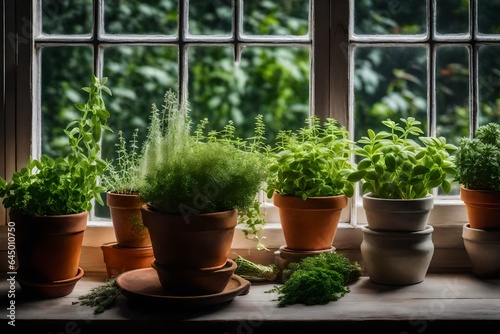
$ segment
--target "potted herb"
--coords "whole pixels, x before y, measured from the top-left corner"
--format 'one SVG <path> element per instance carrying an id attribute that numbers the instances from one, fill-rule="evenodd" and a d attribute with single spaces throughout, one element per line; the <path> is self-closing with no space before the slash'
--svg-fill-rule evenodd
<path id="1" fill-rule="evenodd" d="M 401 119 L 403 126 L 390 119 L 381 122 L 390 130 L 376 133 L 370 128 L 367 132 L 367 136 L 363 136 L 357 142 L 354 150 L 355 156 L 362 158 L 357 164 L 357 171 L 349 176 L 349 180 L 353 182 L 361 181 L 363 198 L 363 207 L 365 208 L 369 227 L 373 230 L 386 230 L 411 231 L 422 230 L 426 225 L 428 215 L 433 206 L 433 200 L 432 189 L 440 187 L 446 193 L 450 192 L 452 179 L 456 171 L 452 154 L 456 150 L 456 146 L 446 142 L 445 137 L 422 136 L 421 122 L 412 117 Z M 376 220 L 376 212 L 382 212 L 387 204 L 387 210 L 395 209 L 389 213 L 384 213 L 380 220 Z M 404 207 L 410 205 L 410 213 L 402 213 Z"/>
<path id="2" fill-rule="evenodd" d="M 421 122 L 411 117 L 401 119 L 403 126 L 389 119 L 382 122 L 390 131 L 382 131 L 375 133 L 372 129 L 368 129 L 368 134 L 357 141 L 354 151 L 356 156 L 361 158 L 357 165 L 357 171 L 350 176 L 351 181 L 362 181 L 363 204 L 368 224 L 361 227 L 363 234 L 361 252 L 366 269 L 371 281 L 381 284 L 398 285 L 408 285 L 422 282 L 426 274 L 434 252 L 432 240 L 433 227 L 426 223 L 434 200 L 431 190 L 440 186 L 447 193 L 451 188 L 451 178 L 456 172 L 451 153 L 457 150 L 455 146 L 446 142 L 445 138 L 441 137 L 422 136 Z"/>
<path id="3" fill-rule="evenodd" d="M 263 139 L 264 126 L 261 117 L 257 117 L 255 137 L 245 140 L 235 136 L 235 128 L 231 121 L 220 131 L 211 131 L 206 134 L 205 130 L 208 120 L 203 120 L 197 124 L 195 131 L 191 134 L 191 124 L 187 110 L 183 110 L 178 106 L 175 94 L 167 91 L 162 113 L 152 104 L 152 125 L 142 160 L 145 167 L 145 181 L 140 190 L 140 196 L 145 203 L 141 209 L 144 224 L 149 230 L 155 257 L 154 267 L 157 272 L 161 282 L 167 292 L 185 294 L 203 294 L 203 287 L 186 286 L 182 284 L 168 284 L 160 278 L 165 277 L 179 277 L 183 272 L 192 277 L 208 271 L 220 270 L 226 267 L 235 227 L 239 223 L 244 224 L 244 231 L 249 239 L 254 237 L 265 222 L 259 212 L 255 212 L 257 194 L 263 187 L 268 175 L 266 155 L 260 151 L 264 148 Z"/>
<path id="4" fill-rule="evenodd" d="M 116 276 L 128 270 L 150 267 L 154 258 L 149 233 L 142 221 L 141 208 L 143 203 L 139 196 L 139 190 L 144 178 L 141 166 L 141 159 L 142 151 L 138 143 L 138 129 L 135 129 L 129 142 L 125 138 L 122 130 L 117 131 L 116 159 L 108 161 L 106 171 L 101 177 L 101 183 L 106 189 L 106 203 L 110 210 L 112 224 L 113 224 L 116 241 L 103 244 L 101 248 L 109 277 Z"/>
<path id="5" fill-rule="evenodd" d="M 465 205 L 469 221 L 463 226 L 463 238 L 465 247 L 471 261 L 473 274 L 481 278 L 500 278 L 500 225 L 497 218 L 500 214 L 500 124 L 492 122 L 479 127 L 472 138 L 461 138 L 458 145 L 458 149 L 455 155 L 455 160 L 457 171 L 456 180 L 460 185 L 460 196 Z"/>
<path id="6" fill-rule="evenodd" d="M 269 153 L 271 159 L 270 168 L 271 174 L 267 187 L 267 195 L 279 209 L 280 218 L 287 249 L 305 251 L 331 250 L 342 209 L 347 206 L 347 199 L 354 194 L 354 183 L 347 178 L 356 169 L 351 161 L 351 153 L 352 143 L 349 138 L 349 133 L 345 127 L 340 125 L 336 119 L 328 118 L 322 122 L 318 116 L 307 118 L 307 125 L 296 131 L 283 130 L 277 135 L 275 144 Z"/>
<path id="7" fill-rule="evenodd" d="M 466 206 L 470 225 L 471 228 L 484 229 L 491 229 L 500 228 L 499 220 L 491 218 L 500 216 L 500 124 L 496 123 L 489 123 L 479 127 L 476 132 L 473 138 L 461 138 L 458 145 L 458 149 L 455 155 L 455 161 L 457 172 L 455 179 L 461 186 L 460 193 L 461 198 Z"/>
<path id="8" fill-rule="evenodd" d="M 91 84 L 82 89 L 89 94 L 87 103 L 78 103 L 74 105 L 80 113 L 80 118 L 69 123 L 64 131 L 68 138 L 71 151 L 68 155 L 54 159 L 45 155 L 37 159 L 30 158 L 26 166 L 13 174 L 11 182 L 0 178 L 0 193 L 4 207 L 10 210 L 10 218 L 15 223 L 16 233 L 16 246 L 19 266 L 17 278 L 22 288 L 45 297 L 56 297 L 69 294 L 79 278 L 83 275 L 83 271 L 79 266 L 79 262 L 84 231 L 87 223 L 88 212 L 92 207 L 94 198 L 98 203 L 104 204 L 99 194 L 105 190 L 98 182 L 98 178 L 105 172 L 106 164 L 99 156 L 102 131 L 111 131 L 106 124 L 110 115 L 101 96 L 103 91 L 111 95 L 111 91 L 105 86 L 107 79 L 93 78 Z M 59 284 L 64 280 L 66 284 Z"/>

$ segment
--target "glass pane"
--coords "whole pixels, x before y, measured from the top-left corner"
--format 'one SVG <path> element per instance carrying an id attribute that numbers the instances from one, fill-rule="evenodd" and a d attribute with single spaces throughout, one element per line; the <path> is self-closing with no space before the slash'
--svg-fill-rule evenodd
<path id="1" fill-rule="evenodd" d="M 207 128 L 219 130 L 230 120 L 234 122 L 238 135 L 244 137 L 252 136 L 255 117 L 259 114 L 263 114 L 269 141 L 273 141 L 276 133 L 282 128 L 295 129 L 304 125 L 306 118 L 309 114 L 309 83 L 310 72 L 309 49 L 298 47 L 248 47 L 243 50 L 240 63 L 234 64 L 232 48 L 217 47 L 191 47 L 189 51 L 189 100 L 191 108 L 191 115 L 195 123 L 206 116 L 210 122 Z"/>
<path id="2" fill-rule="evenodd" d="M 469 10 L 470 4 L 469 0 L 436 0 L 436 33 L 440 35 L 447 34 L 465 34 L 469 33 Z"/>
<path id="3" fill-rule="evenodd" d="M 500 97 L 499 93 L 500 89 L 500 59 L 498 55 L 500 51 L 500 46 L 494 45 L 484 45 L 479 48 L 478 55 L 478 69 L 479 111 L 478 120 L 480 125 L 481 125 L 491 122 L 500 122 Z"/>
<path id="4" fill-rule="evenodd" d="M 354 1 L 354 34 L 361 34 L 390 35 L 408 35 L 425 34 L 427 31 L 427 25 L 426 14 L 428 1 L 418 0 L 397 1 L 375 0 L 367 0 L 363 1 Z"/>
<path id="5" fill-rule="evenodd" d="M 477 24 L 478 28 L 478 32 L 482 34 L 500 34 L 500 22 L 498 19 L 498 14 L 500 10 L 500 2 L 497 0 L 477 0 L 477 16 L 478 22 Z"/>
<path id="6" fill-rule="evenodd" d="M 122 129 L 126 141 L 131 140 L 134 129 L 138 128 L 138 142 L 140 147 L 146 136 L 152 102 L 161 110 L 164 95 L 167 90 L 177 91 L 178 72 L 177 57 L 178 51 L 176 47 L 153 46 L 117 46 L 104 49 L 104 57 L 103 76 L 108 77 L 108 87 L 112 90 L 113 96 L 103 95 L 106 105 L 111 114 L 108 124 L 115 133 L 105 133 L 102 142 L 102 157 L 109 160 L 116 159 L 115 145 L 117 141 L 117 132 Z M 98 205 L 95 208 L 97 217 L 109 217 L 109 208 Z"/>
<path id="7" fill-rule="evenodd" d="M 42 32 L 49 34 L 90 34 L 92 29 L 92 0 L 68 0 L 64 1 L 56 0 L 42 0 Z"/>
<path id="8" fill-rule="evenodd" d="M 400 118 L 413 117 L 422 122 L 422 129 L 427 129 L 427 52 L 425 47 L 357 47 L 354 51 L 354 119 L 355 129 L 354 136 L 356 140 L 366 135 L 368 127 L 376 132 L 388 129 L 380 122 L 389 118 L 396 122 L 400 122 Z"/>
<path id="9" fill-rule="evenodd" d="M 213 1 L 199 0 L 189 0 L 189 34 L 208 35 L 231 35 L 232 29 L 232 22 L 233 18 L 232 13 L 232 0 L 217 0 Z"/>
<path id="10" fill-rule="evenodd" d="M 63 131 L 69 123 L 78 117 L 79 112 L 74 106 L 75 103 L 86 102 L 88 95 L 81 88 L 88 85 L 91 82 L 93 65 L 92 59 L 93 55 L 91 47 L 74 47 L 66 46 L 64 47 L 43 47 L 41 51 L 41 85 L 42 153 L 46 154 L 53 157 L 62 156 L 69 153 L 67 137 Z"/>
<path id="11" fill-rule="evenodd" d="M 243 12 L 243 29 L 245 34 L 260 35 L 307 35 L 309 30 L 308 28 L 309 8 L 309 0 L 264 0 L 262 1 L 249 0 L 244 1 Z"/>
<path id="12" fill-rule="evenodd" d="M 104 28 L 107 33 L 116 34 L 147 34 L 170 35 L 176 35 L 178 22 L 178 0 L 143 0 L 139 1 L 133 0 L 104 0 L 105 20 Z"/>
<path id="13" fill-rule="evenodd" d="M 447 141 L 457 145 L 461 137 L 469 135 L 469 75 L 469 49 L 464 46 L 443 46 L 437 48 L 436 61 L 436 135 L 447 137 Z"/>

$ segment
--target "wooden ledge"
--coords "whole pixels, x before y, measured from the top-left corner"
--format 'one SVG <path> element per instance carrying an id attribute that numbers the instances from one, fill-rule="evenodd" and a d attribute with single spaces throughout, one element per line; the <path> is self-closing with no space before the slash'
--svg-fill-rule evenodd
<path id="1" fill-rule="evenodd" d="M 140 304 L 122 294 L 118 298 L 115 306 L 98 315 L 93 315 L 93 308 L 76 304 L 79 296 L 104 283 L 106 276 L 86 276 L 79 281 L 71 294 L 62 298 L 43 300 L 27 300 L 23 298 L 21 288 L 16 284 L 16 298 L 8 297 L 9 286 L 3 273 L 0 288 L 3 305 L 9 305 L 11 300 L 15 300 L 15 319 L 16 329 L 25 328 L 54 333 L 79 333 L 91 330 L 106 330 L 126 333 L 149 332 L 189 333 L 199 331 L 205 333 L 276 333 L 291 329 L 311 332 L 338 329 L 356 330 L 368 333 L 435 333 L 470 329 L 476 331 L 491 332 L 500 328 L 500 280 L 481 280 L 470 274 L 429 274 L 423 282 L 415 285 L 398 287 L 374 284 L 365 276 L 350 285 L 351 292 L 339 300 L 325 305 L 306 306 L 293 305 L 278 309 L 275 294 L 267 292 L 274 284 L 252 283 L 248 294 L 238 296 L 229 302 L 201 309 L 181 309 L 174 307 L 155 308 L 151 305 Z M 6 307 L 2 307 L 3 312 L 8 314 Z"/>

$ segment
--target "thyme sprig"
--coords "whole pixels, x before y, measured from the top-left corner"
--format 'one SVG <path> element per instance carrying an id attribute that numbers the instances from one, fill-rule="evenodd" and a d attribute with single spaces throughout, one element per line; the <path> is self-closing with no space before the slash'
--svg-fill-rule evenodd
<path id="1" fill-rule="evenodd" d="M 115 303 L 117 298 L 122 292 L 121 288 L 117 285 L 115 276 L 105 281 L 103 285 L 93 288 L 88 294 L 83 295 L 78 298 L 80 302 L 75 302 L 74 304 L 80 303 L 82 305 L 86 306 L 95 307 L 93 314 L 96 315 L 103 313 L 106 310 L 112 307 Z"/>

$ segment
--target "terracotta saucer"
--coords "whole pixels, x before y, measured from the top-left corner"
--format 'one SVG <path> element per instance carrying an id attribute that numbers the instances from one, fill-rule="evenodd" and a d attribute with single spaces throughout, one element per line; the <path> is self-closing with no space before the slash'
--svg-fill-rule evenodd
<path id="1" fill-rule="evenodd" d="M 20 285 L 22 289 L 25 294 L 30 296 L 44 298 L 54 298 L 63 297 L 70 294 L 73 291 L 76 284 L 84 275 L 84 270 L 80 267 L 78 267 L 78 271 L 76 276 L 70 279 L 48 282 L 38 282 L 30 281 L 21 277 L 23 275 L 18 275 L 16 279 Z"/>
<path id="2" fill-rule="evenodd" d="M 159 303 L 163 305 L 188 306 L 205 306 L 219 304 L 233 299 L 237 296 L 247 294 L 250 288 L 251 283 L 237 275 L 233 274 L 224 290 L 220 293 L 196 296 L 182 296 L 172 295 L 165 293 L 160 283 L 157 272 L 154 268 L 143 268 L 124 272 L 117 277 L 116 283 L 122 290 L 123 295 L 131 299 L 148 303 Z"/>

